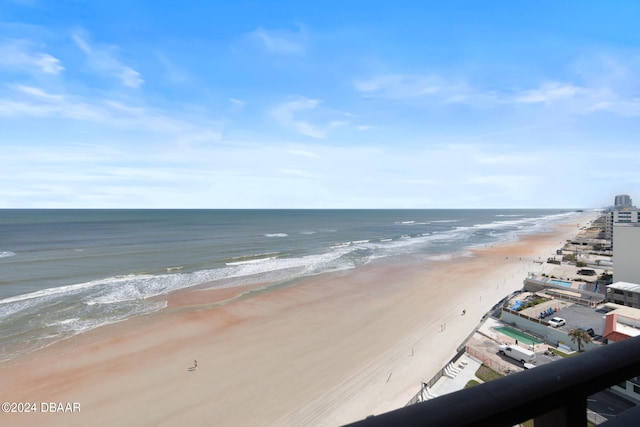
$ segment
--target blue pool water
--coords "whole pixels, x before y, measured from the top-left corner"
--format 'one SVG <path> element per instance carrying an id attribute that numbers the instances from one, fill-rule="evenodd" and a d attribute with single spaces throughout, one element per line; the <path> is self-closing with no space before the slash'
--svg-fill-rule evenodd
<path id="1" fill-rule="evenodd" d="M 519 342 L 528 345 L 533 345 L 542 343 L 542 341 L 530 335 L 512 328 L 504 326 L 505 327 L 500 327 L 496 328 L 496 331 L 515 339 Z"/>
<path id="2" fill-rule="evenodd" d="M 571 287 L 572 283 L 570 282 L 559 280 L 558 280 L 555 279 L 550 281 L 551 284 L 555 284 L 555 285 L 567 287 Z"/>

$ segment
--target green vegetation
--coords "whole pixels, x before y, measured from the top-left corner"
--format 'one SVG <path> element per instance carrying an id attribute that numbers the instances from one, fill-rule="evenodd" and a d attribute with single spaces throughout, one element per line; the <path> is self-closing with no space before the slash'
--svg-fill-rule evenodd
<path id="1" fill-rule="evenodd" d="M 567 254 L 563 255 L 563 261 L 570 262 L 575 262 L 576 260 L 576 255 L 574 254 Z"/>
<path id="2" fill-rule="evenodd" d="M 476 376 L 482 380 L 482 381 L 486 382 L 497 379 L 502 377 L 503 375 L 499 373 L 484 364 L 480 366 L 480 367 L 476 372 Z"/>
<path id="3" fill-rule="evenodd" d="M 585 262 L 579 261 L 577 263 L 576 261 L 576 266 L 579 267 L 585 267 L 588 265 Z"/>
<path id="4" fill-rule="evenodd" d="M 605 270 L 599 278 L 599 279 L 604 281 L 608 281 L 612 280 L 613 276 L 611 273 Z"/>
<path id="5" fill-rule="evenodd" d="M 468 381 L 464 388 L 469 388 L 480 384 L 481 383 L 475 380 L 471 380 L 469 381 Z"/>
<path id="6" fill-rule="evenodd" d="M 578 344 L 578 352 L 582 352 L 582 347 L 583 343 L 586 344 L 591 342 L 591 338 L 585 330 L 581 329 L 571 329 L 568 334 L 572 342 Z"/>
<path id="7" fill-rule="evenodd" d="M 531 301 L 528 301 L 520 306 L 516 311 L 520 311 L 524 309 L 529 308 L 547 301 L 550 299 L 546 298 L 540 297 L 536 299 Z"/>

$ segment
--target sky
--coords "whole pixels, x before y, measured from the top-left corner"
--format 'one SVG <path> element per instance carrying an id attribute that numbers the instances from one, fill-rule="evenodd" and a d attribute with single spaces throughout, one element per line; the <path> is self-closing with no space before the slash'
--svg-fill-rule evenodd
<path id="1" fill-rule="evenodd" d="M 640 2 L 634 1 L 390 1 L 245 1 L 0 0 L 0 208 L 599 208 L 611 204 L 618 193 L 640 199 Z"/>

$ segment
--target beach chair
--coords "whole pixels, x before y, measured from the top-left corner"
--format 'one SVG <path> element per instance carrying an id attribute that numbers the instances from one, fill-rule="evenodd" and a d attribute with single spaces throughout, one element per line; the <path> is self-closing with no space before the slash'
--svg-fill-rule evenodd
<path id="1" fill-rule="evenodd" d="M 445 366 L 444 372 L 447 377 L 451 379 L 454 379 L 456 376 L 456 374 L 450 370 L 448 364 L 446 368 Z"/>

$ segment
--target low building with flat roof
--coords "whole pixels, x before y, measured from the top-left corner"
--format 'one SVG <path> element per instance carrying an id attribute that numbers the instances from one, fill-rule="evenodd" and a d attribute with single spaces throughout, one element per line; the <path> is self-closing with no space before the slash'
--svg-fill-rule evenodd
<path id="1" fill-rule="evenodd" d="M 626 282 L 616 282 L 607 286 L 607 302 L 610 302 L 624 306 L 636 308 L 640 308 L 640 285 L 638 284 Z"/>
<path id="2" fill-rule="evenodd" d="M 603 337 L 609 343 L 616 342 L 635 337 L 640 335 L 640 309 L 609 303 L 604 306 L 610 311 L 605 315 L 605 325 Z M 636 401 L 640 401 L 640 375 L 620 384 L 613 386 L 612 390 L 626 397 L 630 397 Z"/>

